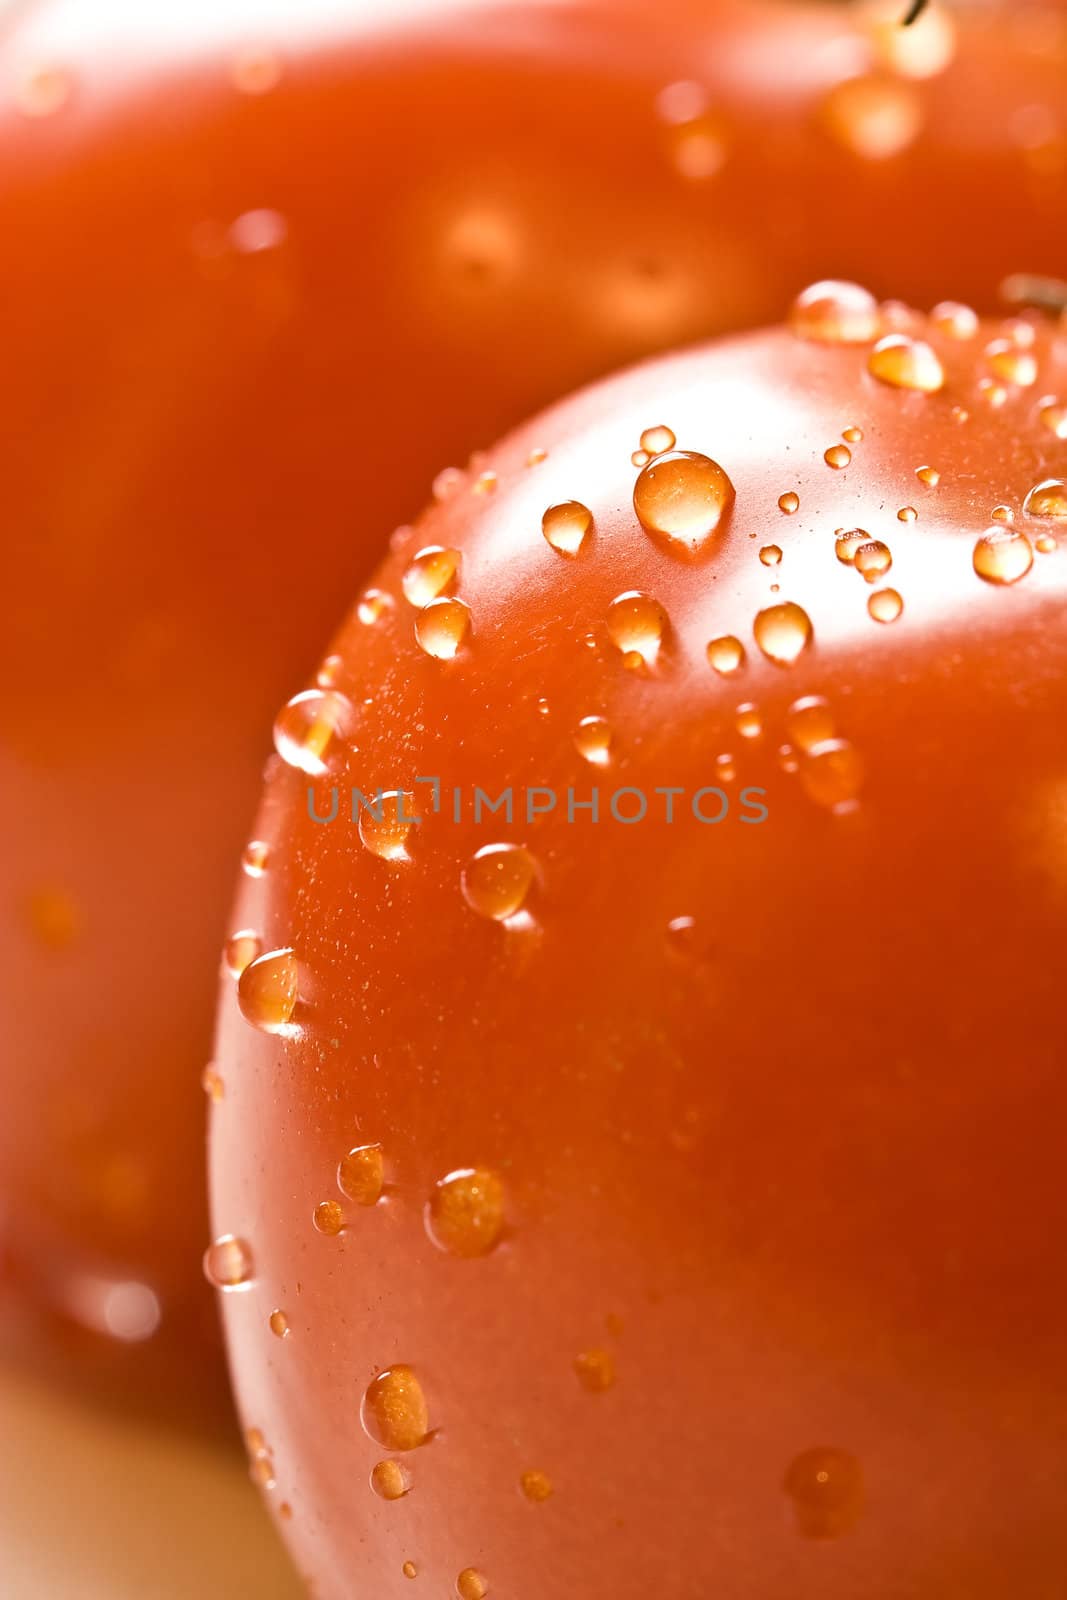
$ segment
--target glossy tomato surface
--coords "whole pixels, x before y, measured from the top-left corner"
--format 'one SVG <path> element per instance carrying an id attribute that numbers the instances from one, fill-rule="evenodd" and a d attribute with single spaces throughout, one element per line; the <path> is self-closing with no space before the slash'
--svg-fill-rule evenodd
<path id="1" fill-rule="evenodd" d="M 0 639 L 0 917 L 9 992 L 0 1181 L 11 1275 L 43 1301 L 122 1345 L 166 1344 L 190 1365 L 213 1320 L 195 1264 L 203 1240 L 201 1072 L 209 1060 L 209 1017 L 234 860 L 251 814 L 268 723 L 396 525 L 420 506 L 436 473 L 571 386 L 668 344 L 777 315 L 805 277 L 846 271 L 926 305 L 952 288 L 988 306 L 1006 270 L 1056 271 L 1062 186 L 1063 12 L 1012 5 L 932 17 L 908 40 L 838 7 L 693 2 L 356 9 L 339 3 L 160 6 L 52 2 L 10 8 L 3 21 L 0 165 L 5 339 L 2 572 L 9 603 Z"/>
<path id="2" fill-rule="evenodd" d="M 320 1596 L 427 1592 L 624 1600 L 718 1594 L 750 1600 L 1046 1600 L 1064 1567 L 1063 1277 L 1051 1268 L 1064 1227 L 1061 948 L 1067 923 L 1067 430 L 1065 334 L 1028 322 L 979 326 L 963 306 L 885 321 L 861 290 L 829 286 L 803 298 L 797 326 L 710 345 L 635 368 L 544 413 L 489 453 L 496 489 L 471 475 L 403 540 L 325 659 L 331 688 L 284 711 L 257 823 L 267 870 L 241 890 L 234 921 L 258 937 L 262 955 L 222 991 L 218 1061 L 226 1092 L 212 1112 L 213 1249 L 241 1412 L 270 1456 L 287 1539 Z"/>

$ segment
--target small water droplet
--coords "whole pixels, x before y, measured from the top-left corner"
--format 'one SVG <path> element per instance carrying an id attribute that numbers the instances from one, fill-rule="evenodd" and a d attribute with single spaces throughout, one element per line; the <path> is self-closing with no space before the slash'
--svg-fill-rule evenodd
<path id="1" fill-rule="evenodd" d="M 790 491 L 781 495 L 778 500 L 778 507 L 784 514 L 789 515 L 795 514 L 799 507 L 800 503 L 798 495 L 794 492 Z"/>
<path id="2" fill-rule="evenodd" d="M 243 871 L 251 878 L 260 878 L 266 873 L 269 864 L 270 850 L 269 846 L 265 841 L 256 839 L 249 842 L 243 850 L 241 861 Z"/>
<path id="3" fill-rule="evenodd" d="M 408 1560 L 403 1563 L 401 1570 L 406 1579 L 415 1579 L 417 1575 L 417 1569 L 414 1562 Z"/>
<path id="4" fill-rule="evenodd" d="M 903 523 L 911 523 L 916 521 L 918 516 L 916 509 L 912 506 L 906 506 L 901 508 L 897 512 L 897 520 Z"/>
<path id="5" fill-rule="evenodd" d="M 1036 382 L 1038 368 L 1036 360 L 1029 350 L 1021 349 L 1012 339 L 993 340 L 986 348 L 985 356 L 991 371 L 998 378 L 1017 387 L 1030 387 Z"/>
<path id="6" fill-rule="evenodd" d="M 842 146 L 863 159 L 875 161 L 887 160 L 906 150 L 916 140 L 922 125 L 922 99 L 910 83 L 888 76 L 872 74 L 840 81 L 831 88 L 821 106 L 821 121 L 828 133 Z"/>
<path id="7" fill-rule="evenodd" d="M 834 811 L 850 809 L 862 787 L 863 777 L 863 764 L 855 748 L 847 740 L 832 738 L 807 748 L 800 770 L 801 781 L 808 795 L 817 803 Z"/>
<path id="8" fill-rule="evenodd" d="M 894 621 L 901 615 L 903 608 L 903 601 L 898 591 L 890 587 L 870 593 L 867 602 L 867 608 L 872 619 L 880 623 L 888 623 Z"/>
<path id="9" fill-rule="evenodd" d="M 282 61 L 276 53 L 265 47 L 255 47 L 238 52 L 231 65 L 231 79 L 237 91 L 250 95 L 259 95 L 267 93 L 278 85 L 282 76 Z"/>
<path id="10" fill-rule="evenodd" d="M 674 433 L 668 426 L 660 424 L 646 429 L 642 433 L 640 439 L 640 447 L 649 457 L 662 454 L 674 450 L 677 441 Z"/>
<path id="11" fill-rule="evenodd" d="M 222 1235 L 209 1246 L 203 1257 L 203 1267 L 206 1278 L 215 1287 L 221 1290 L 243 1289 L 251 1285 L 253 1274 L 253 1262 L 251 1249 L 246 1241 L 233 1235 Z"/>
<path id="12" fill-rule="evenodd" d="M 883 541 L 873 540 L 859 546 L 855 554 L 854 565 L 868 583 L 873 583 L 888 572 L 892 564 L 892 555 L 888 546 Z"/>
<path id="13" fill-rule="evenodd" d="M 687 451 L 670 451 L 654 457 L 638 476 L 633 497 L 635 512 L 648 533 L 684 545 L 693 552 L 702 547 L 716 530 L 734 498 L 733 485 L 721 466 L 705 454 Z"/>
<path id="14" fill-rule="evenodd" d="M 1053 552 L 1057 547 L 1057 540 L 1053 535 L 1046 533 L 1041 533 L 1034 541 L 1035 548 L 1039 553 L 1046 554 Z"/>
<path id="15" fill-rule="evenodd" d="M 540 447 L 536 447 L 529 452 L 526 463 L 527 467 L 532 467 L 540 464 L 547 459 L 548 453 L 546 449 Z"/>
<path id="16" fill-rule="evenodd" d="M 364 592 L 357 603 L 356 612 L 358 621 L 365 626 L 375 626 L 385 614 L 392 610 L 394 603 L 391 595 L 381 589 L 371 588 Z"/>
<path id="17" fill-rule="evenodd" d="M 241 975 L 260 952 L 261 946 L 258 935 L 252 930 L 245 929 L 236 933 L 229 938 L 225 946 L 224 957 L 226 968 L 234 979 L 239 979 Z"/>
<path id="18" fill-rule="evenodd" d="M 609 762 L 612 737 L 611 727 L 605 719 L 597 716 L 588 716 L 580 722 L 574 738 L 575 747 L 580 755 L 592 764 L 603 766 Z"/>
<path id="19" fill-rule="evenodd" d="M 469 1259 L 487 1255 L 499 1241 L 504 1225 L 504 1187 L 498 1176 L 484 1167 L 455 1170 L 437 1183 L 425 1209 L 425 1225 L 430 1238 L 441 1250 L 458 1257 Z"/>
<path id="20" fill-rule="evenodd" d="M 998 523 L 1010 524 L 1014 522 L 1014 511 L 1010 507 L 1002 505 L 995 506 L 991 513 L 991 520 Z"/>
<path id="21" fill-rule="evenodd" d="M 978 383 L 978 390 L 981 397 L 992 409 L 998 409 L 1004 406 L 1008 398 L 1008 390 L 1004 385 L 989 377 L 982 377 Z"/>
<path id="22" fill-rule="evenodd" d="M 609 635 L 616 647 L 625 654 L 636 654 L 641 662 L 650 666 L 654 665 L 665 639 L 667 628 L 667 616 L 662 606 L 651 595 L 634 590 L 619 595 L 609 606 L 606 622 Z"/>
<path id="23" fill-rule="evenodd" d="M 282 948 L 261 955 L 249 963 L 240 974 L 237 992 L 239 1007 L 245 1019 L 260 1030 L 275 1033 L 286 1029 L 290 1023 L 297 1003 L 299 971 L 295 955 L 291 948 Z"/>
<path id="24" fill-rule="evenodd" d="M 946 337 L 958 340 L 969 340 L 977 334 L 979 326 L 978 316 L 969 306 L 953 301 L 944 301 L 937 304 L 930 313 L 930 321 L 933 329 Z"/>
<path id="25" fill-rule="evenodd" d="M 373 1144 L 352 1148 L 340 1161 L 337 1171 L 338 1186 L 346 1196 L 361 1206 L 374 1206 L 380 1200 L 384 1186 L 384 1154 L 381 1145 Z"/>
<path id="26" fill-rule="evenodd" d="M 276 1308 L 271 1312 L 268 1320 L 270 1331 L 281 1340 L 289 1337 L 290 1329 L 288 1319 L 284 1311 Z"/>
<path id="27" fill-rule="evenodd" d="M 399 1500 L 409 1493 L 413 1485 L 413 1477 L 407 1466 L 396 1459 L 385 1459 L 376 1463 L 371 1473 L 370 1480 L 372 1489 L 379 1497 L 387 1501 Z"/>
<path id="28" fill-rule="evenodd" d="M 940 391 L 944 382 L 944 371 L 939 359 L 931 347 L 923 341 L 898 333 L 889 335 L 876 344 L 870 354 L 867 365 L 872 376 L 889 386 L 929 393 Z"/>
<path id="29" fill-rule="evenodd" d="M 779 747 L 778 754 L 779 765 L 786 773 L 794 773 L 798 770 L 799 762 L 795 752 L 790 744 L 786 743 Z"/>
<path id="30" fill-rule="evenodd" d="M 631 455 L 631 464 L 636 468 L 642 468 L 648 463 L 651 457 L 648 451 L 642 450 L 635 450 Z"/>
<path id="31" fill-rule="evenodd" d="M 423 1444 L 429 1431 L 428 1408 L 421 1385 L 414 1371 L 406 1365 L 396 1365 L 378 1374 L 368 1386 L 361 1404 L 361 1422 L 368 1436 L 391 1451 L 406 1452 Z"/>
<path id="32" fill-rule="evenodd" d="M 833 738 L 835 731 L 833 716 L 826 700 L 820 696 L 804 696 L 792 703 L 787 712 L 787 730 L 792 741 L 802 752 L 808 753 L 816 746 Z"/>
<path id="33" fill-rule="evenodd" d="M 354 734 L 356 716 L 354 707 L 347 697 L 334 690 L 313 689 L 302 692 L 291 699 L 276 717 L 273 732 L 276 751 L 288 765 L 311 776 L 318 777 L 337 769 L 343 764 L 346 747 Z"/>
<path id="34" fill-rule="evenodd" d="M 341 1233 L 345 1227 L 343 1209 L 336 1200 L 323 1200 L 315 1206 L 312 1217 L 313 1225 L 318 1232 L 329 1237 L 335 1237 Z"/>
<path id="35" fill-rule="evenodd" d="M 593 524 L 592 512 L 584 505 L 576 501 L 568 501 L 548 507 L 542 516 L 542 529 L 545 539 L 552 548 L 562 555 L 575 556 L 580 552 Z"/>
<path id="36" fill-rule="evenodd" d="M 934 468 L 930 466 L 922 466 L 916 469 L 916 477 L 925 485 L 932 488 L 937 486 L 940 481 L 940 473 Z"/>
<path id="37" fill-rule="evenodd" d="M 793 1503 L 799 1532 L 811 1538 L 832 1538 L 844 1533 L 855 1524 L 863 1507 L 863 1482 L 860 1464 L 853 1455 L 837 1449 L 822 1447 L 804 1452 L 792 1462 L 785 1477 L 784 1488 Z"/>
<path id="38" fill-rule="evenodd" d="M 471 909 L 480 915 L 498 921 L 507 921 L 522 908 L 536 877 L 536 862 L 525 846 L 509 843 L 493 843 L 480 848 L 463 870 L 461 881 L 463 895 Z"/>
<path id="39" fill-rule="evenodd" d="M 522 1473 L 520 1480 L 520 1487 L 523 1494 L 530 1501 L 536 1503 L 543 1503 L 553 1494 L 553 1486 L 551 1480 L 542 1470 L 528 1470 Z"/>
<path id="40" fill-rule="evenodd" d="M 358 814 L 358 834 L 364 847 L 380 858 L 391 861 L 409 861 L 406 844 L 412 829 L 415 825 L 414 798 L 411 794 L 399 791 L 387 791 L 378 796 L 368 796 L 368 804 L 360 806 Z"/>
<path id="41" fill-rule="evenodd" d="M 479 474 L 472 486 L 472 494 L 487 495 L 495 493 L 498 487 L 498 476 L 493 470 L 485 470 Z"/>
<path id="42" fill-rule="evenodd" d="M 1041 422 L 1055 437 L 1061 440 L 1067 440 L 1067 405 L 1060 403 L 1055 397 L 1047 397 L 1040 403 L 1038 415 Z"/>
<path id="43" fill-rule="evenodd" d="M 1030 570 L 1033 560 L 1033 550 L 1025 533 L 1012 526 L 1002 525 L 988 529 L 976 542 L 973 553 L 973 566 L 977 575 L 986 581 L 998 585 L 1009 585 L 1018 581 Z"/>
<path id="44" fill-rule="evenodd" d="M 753 626 L 755 639 L 763 655 L 780 666 L 794 663 L 812 639 L 812 624 L 806 611 L 794 602 L 788 601 L 776 604 L 757 613 Z"/>
<path id="45" fill-rule="evenodd" d="M 343 657 L 337 654 L 331 654 L 325 658 L 316 673 L 316 684 L 321 688 L 334 688 L 344 674 L 344 662 Z"/>
<path id="46" fill-rule="evenodd" d="M 455 580 L 461 561 L 460 551 L 431 544 L 423 548 L 413 558 L 402 576 L 402 588 L 406 599 L 414 606 L 421 609 L 446 593 Z"/>
<path id="47" fill-rule="evenodd" d="M 1062 480 L 1049 478 L 1035 485 L 1028 493 L 1023 504 L 1023 511 L 1031 516 L 1062 518 L 1067 517 L 1067 483 Z"/>
<path id="48" fill-rule="evenodd" d="M 835 553 L 838 560 L 847 565 L 853 565 L 858 551 L 861 547 L 870 542 L 870 535 L 866 530 L 859 528 L 848 530 L 838 530 L 835 541 Z"/>
<path id="49" fill-rule="evenodd" d="M 782 558 L 782 551 L 779 546 L 772 544 L 761 548 L 759 554 L 760 561 L 763 565 L 772 567 L 778 565 Z"/>
<path id="50" fill-rule="evenodd" d="M 273 1460 L 269 1454 L 264 1454 L 256 1457 L 251 1463 L 249 1469 L 249 1475 L 252 1481 L 256 1486 L 265 1491 L 273 1490 L 276 1484 Z"/>
<path id="51" fill-rule="evenodd" d="M 707 659 L 713 670 L 722 675 L 730 675 L 743 666 L 745 659 L 744 647 L 739 639 L 731 635 L 724 635 L 710 641 L 706 648 Z"/>
<path id="52" fill-rule="evenodd" d="M 842 433 L 843 440 L 850 444 L 862 442 L 864 436 L 862 429 L 857 426 L 849 426 L 844 429 Z"/>
<path id="53" fill-rule="evenodd" d="M 470 613 L 466 603 L 456 598 L 441 598 L 430 602 L 417 616 L 415 626 L 416 639 L 421 649 L 428 655 L 436 659 L 447 660 L 454 658 L 470 631 Z"/>
<path id="54" fill-rule="evenodd" d="M 825 343 L 861 344 L 875 339 L 880 329 L 879 305 L 867 290 L 851 282 L 824 280 L 809 286 L 795 299 L 789 314 L 790 328 L 795 335 L 813 341 Z"/>
<path id="55" fill-rule="evenodd" d="M 824 452 L 824 460 L 833 470 L 840 470 L 846 468 L 851 462 L 851 452 L 845 444 L 838 444 L 830 447 Z"/>
<path id="56" fill-rule="evenodd" d="M 470 1567 L 460 1572 L 456 1580 L 456 1593 L 460 1600 L 484 1600 L 489 1594 L 489 1586 L 483 1575 L 476 1568 Z"/>
<path id="57" fill-rule="evenodd" d="M 573 1363 L 576 1376 L 582 1387 L 590 1393 L 602 1393 L 612 1388 L 615 1382 L 615 1364 L 612 1355 L 604 1349 L 593 1349 L 579 1354 Z M 675 919 L 680 921 L 693 919 Z"/>
<path id="58" fill-rule="evenodd" d="M 754 703 L 746 702 L 736 707 L 735 720 L 735 725 L 739 734 L 746 739 L 755 739 L 760 737 L 762 733 L 762 721 L 758 707 Z"/>
<path id="59" fill-rule="evenodd" d="M 461 469 L 454 467 L 446 467 L 439 472 L 432 481 L 432 494 L 434 499 L 439 502 L 444 502 L 454 497 L 464 485 L 466 475 Z"/>
<path id="60" fill-rule="evenodd" d="M 217 1104 L 223 1100 L 225 1091 L 223 1079 L 213 1064 L 210 1064 L 203 1069 L 200 1080 L 202 1089 L 210 1101 Z"/>
<path id="61" fill-rule="evenodd" d="M 733 756 L 728 753 L 721 753 L 716 756 L 716 763 L 717 775 L 722 782 L 733 782 L 736 777 L 736 767 Z"/>

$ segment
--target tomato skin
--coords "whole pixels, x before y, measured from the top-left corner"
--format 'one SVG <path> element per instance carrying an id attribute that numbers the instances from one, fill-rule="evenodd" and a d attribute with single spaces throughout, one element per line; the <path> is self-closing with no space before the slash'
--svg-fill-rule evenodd
<path id="1" fill-rule="evenodd" d="M 211 1114 L 212 1224 L 247 1241 L 256 1268 L 250 1290 L 221 1296 L 240 1413 L 271 1442 L 290 1547 L 322 1596 L 405 1593 L 405 1560 L 441 1594 L 471 1564 L 502 1595 L 816 1597 L 1046 1596 L 1067 1552 L 1057 1493 L 1063 1469 L 1062 1282 L 1047 1260 L 1064 1227 L 1061 995 L 1055 960 L 1067 918 L 1062 836 L 1067 724 L 1067 522 L 1021 509 L 1035 483 L 1064 473 L 1064 444 L 1040 418 L 1037 398 L 1067 389 L 1065 334 L 1036 336 L 1037 380 L 991 405 L 984 383 L 993 324 L 960 342 L 915 319 L 947 373 L 937 394 L 890 387 L 868 373 L 869 347 L 822 346 L 773 330 L 652 362 L 576 395 L 515 432 L 487 457 L 498 488 L 478 493 L 475 474 L 425 515 L 373 579 L 393 601 L 370 626 L 353 616 L 330 645 L 334 687 L 358 704 L 357 750 L 340 740 L 318 780 L 272 757 L 256 832 L 271 847 L 271 868 L 239 892 L 234 921 L 295 952 L 301 978 L 290 1038 L 252 1027 L 223 985 L 217 1054 L 227 1093 Z M 694 559 L 652 538 L 635 519 L 630 454 L 646 428 L 661 424 L 726 470 L 737 496 L 710 545 Z M 430 1439 L 401 1455 L 412 1489 L 390 1504 L 368 1482 L 384 1450 L 358 1423 L 364 1388 L 399 1362 L 417 1375 L 425 1397 Z M 424 1212 L 449 1172 L 496 1173 L 505 1193 L 501 1241 L 475 1260 L 441 1251 Z M 451 595 L 469 607 L 469 631 L 451 661 L 421 650 L 402 581 L 417 550 L 435 545 L 460 553 Z M 397 860 L 368 849 L 347 814 L 350 787 L 410 790 L 423 817 Z M 494 842 L 527 848 L 535 871 L 511 925 L 472 910 L 475 853 Z M 632 590 L 656 598 L 668 619 L 657 663 L 635 671 L 610 635 L 611 602 Z M 989 527 L 1052 541 L 1018 582 L 996 586 L 975 572 L 976 544 Z M 788 601 L 804 607 L 814 635 L 791 666 L 767 660 L 753 632 L 757 614 Z M 355 1144 L 381 1146 L 386 1187 L 376 1207 L 348 1203 L 334 1173 Z M 594 514 L 580 553 L 560 556 L 541 535 L 542 510 L 576 499 Z M 835 533 L 857 526 L 889 548 L 893 567 L 874 585 L 837 557 Z M 491 795 L 546 785 L 562 798 L 555 812 L 471 817 L 475 785 Z M 865 772 L 853 803 L 829 808 L 820 756 L 841 739 Z M 606 793 L 639 788 L 652 802 L 640 826 L 612 823 Z M 582 758 L 574 737 L 590 715 L 612 730 L 606 766 Z M 689 797 L 717 784 L 731 799 L 721 827 L 694 822 Z M 746 660 L 731 676 L 712 671 L 704 647 L 724 635 L 741 640 Z M 564 817 L 563 794 L 605 791 L 602 821 Z M 877 623 L 866 602 L 891 584 L 904 599 L 896 621 Z M 810 1479 L 828 1449 L 839 1502 L 824 1507 Z M 324 1199 L 341 1204 L 344 1231 L 324 1237 L 311 1220 Z M 812 695 L 823 724 L 810 754 L 797 703 Z M 520 1488 L 525 1473 L 545 1473 L 555 1492 L 533 1504 Z M 763 791 L 764 822 L 742 823 L 743 792 Z M 850 431 L 851 464 L 835 471 L 824 452 Z M 656 786 L 684 792 L 670 825 Z M 278 1306 L 291 1330 L 279 1344 L 266 1319 Z M 419 775 L 442 779 L 438 814 Z M 801 770 L 782 769 L 785 739 Z"/>
<path id="2" fill-rule="evenodd" d="M 3 959 L 19 1005 L 8 1021 L 9 1076 L 0 1157 L 12 1284 L 68 1316 L 87 1282 L 142 1281 L 161 1299 L 160 1343 L 192 1383 L 213 1324 L 196 1266 L 203 1243 L 200 1073 L 209 1058 L 211 996 L 234 862 L 252 809 L 265 728 L 395 525 L 418 509 L 434 473 L 564 390 L 645 352 L 779 314 L 800 280 L 853 270 L 876 288 L 929 302 L 951 289 L 991 306 L 997 280 L 1013 266 L 1056 271 L 1056 176 L 1021 153 L 1010 130 L 1019 106 L 1050 102 L 1059 89 L 1064 43 L 1047 28 L 1040 50 L 1003 7 L 960 19 L 956 63 L 916 89 L 929 107 L 922 132 L 906 155 L 875 167 L 839 150 L 816 124 L 834 60 L 866 61 L 852 21 L 834 9 L 695 4 L 606 6 L 445 10 L 402 26 L 353 29 L 327 7 L 222 6 L 171 31 L 153 10 L 120 2 L 101 11 L 93 34 L 58 0 L 9 19 L 3 48 L 10 87 L 41 63 L 69 74 L 69 97 L 51 116 L 27 117 L 8 93 L 0 145 L 0 202 L 13 246 L 0 266 L 9 320 L 0 421 L 12 447 L 4 474 L 3 575 L 18 604 L 0 632 Z M 696 61 L 728 123 L 729 156 L 712 189 L 672 171 L 654 101 L 666 84 L 693 76 Z M 234 59 L 263 35 L 282 63 L 278 86 L 259 95 L 234 87 Z M 996 72 L 995 110 L 975 91 Z"/>

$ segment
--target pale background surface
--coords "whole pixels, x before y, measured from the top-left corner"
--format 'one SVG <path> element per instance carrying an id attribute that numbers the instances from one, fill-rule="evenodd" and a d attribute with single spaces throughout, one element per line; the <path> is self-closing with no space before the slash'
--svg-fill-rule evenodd
<path id="1" fill-rule="evenodd" d="M 238 1455 L 141 1422 L 83 1406 L 22 1375 L 0 1367 L 0 1600 L 299 1600 L 303 1594 Z"/>

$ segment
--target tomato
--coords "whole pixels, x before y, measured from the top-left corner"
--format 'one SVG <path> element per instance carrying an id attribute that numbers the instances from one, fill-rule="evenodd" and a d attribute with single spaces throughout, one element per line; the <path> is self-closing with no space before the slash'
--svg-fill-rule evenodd
<path id="1" fill-rule="evenodd" d="M 588 388 L 510 434 L 463 483 L 400 541 L 325 657 L 326 690 L 301 691 L 280 716 L 256 831 L 266 870 L 241 888 L 233 922 L 255 932 L 260 955 L 222 990 L 211 1162 L 215 1240 L 205 1262 L 221 1296 L 240 1411 L 271 1459 L 288 1542 L 321 1596 L 406 1594 L 404 1572 L 437 1594 L 786 1597 L 1042 1597 L 1064 1561 L 1063 1277 L 1049 1267 L 1064 1229 L 1061 949 L 1067 920 L 1067 565 L 1067 334 L 1032 320 L 980 325 L 964 306 L 886 316 L 856 286 L 824 285 L 800 297 L 793 326 L 692 349 Z"/>
<path id="2" fill-rule="evenodd" d="M 262 742 L 276 706 L 305 671 L 348 594 L 444 468 L 568 387 L 664 346 L 777 315 L 806 275 L 849 272 L 927 305 L 953 287 L 989 307 L 1004 272 L 1057 270 L 1064 150 L 1057 123 L 1065 49 L 1062 11 L 1006 5 L 922 22 L 899 66 L 900 39 L 835 6 L 751 5 L 732 0 L 412 8 L 358 20 L 341 4 L 218 4 L 168 13 L 125 0 L 94 7 L 54 0 L 20 9 L 5 26 L 0 194 L 9 242 L 0 270 L 7 320 L 4 394 L 4 584 L 17 600 L 0 635 L 3 954 L 10 992 L 0 1173 L 13 1275 L 35 1299 L 131 1346 L 117 1354 L 127 1385 L 146 1344 L 162 1345 L 195 1380 L 212 1313 L 195 1265 L 203 1240 L 201 1072 L 209 1065 L 211 1000 L 234 860 L 255 800 Z"/>

